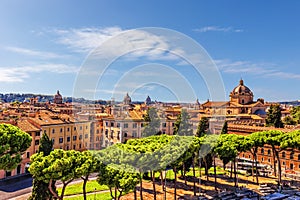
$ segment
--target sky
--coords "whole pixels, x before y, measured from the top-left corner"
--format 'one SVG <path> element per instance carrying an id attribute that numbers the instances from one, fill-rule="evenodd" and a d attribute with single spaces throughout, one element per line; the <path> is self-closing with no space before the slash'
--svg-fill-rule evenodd
<path id="1" fill-rule="evenodd" d="M 278 0 L 270 1 L 249 0 L 245 1 L 232 0 L 182 1 L 160 0 L 146 1 L 130 0 L 126 1 L 104 0 L 97 1 L 59 0 L 46 1 L 32 0 L 2 0 L 0 6 L 0 93 L 22 93 L 55 94 L 58 89 L 63 96 L 73 96 L 91 99 L 111 99 L 122 100 L 127 92 L 134 100 L 145 100 L 148 95 L 154 100 L 195 102 L 197 98 L 202 102 L 208 100 L 229 100 L 229 94 L 242 78 L 244 82 L 254 93 L 254 99 L 263 98 L 267 101 L 299 100 L 300 70 L 300 14 L 299 10 L 300 2 L 296 0 L 282 1 Z"/>

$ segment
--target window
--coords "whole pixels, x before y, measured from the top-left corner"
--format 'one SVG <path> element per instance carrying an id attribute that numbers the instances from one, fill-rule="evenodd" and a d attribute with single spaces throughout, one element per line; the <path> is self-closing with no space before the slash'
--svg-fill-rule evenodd
<path id="1" fill-rule="evenodd" d="M 85 139 L 89 138 L 88 137 L 88 134 L 85 134 Z"/>
<path id="2" fill-rule="evenodd" d="M 285 166 L 285 162 L 283 160 L 282 165 Z"/>
<path id="3" fill-rule="evenodd" d="M 76 145 L 73 145 L 73 149 L 75 150 L 76 149 Z"/>
<path id="4" fill-rule="evenodd" d="M 127 132 L 125 132 L 124 135 L 124 137 L 127 137 Z"/>
<path id="5" fill-rule="evenodd" d="M 137 123 L 133 123 L 132 126 L 133 128 L 137 128 Z"/>
<path id="6" fill-rule="evenodd" d="M 30 152 L 27 152 L 26 154 L 26 158 L 30 158 Z"/>
<path id="7" fill-rule="evenodd" d="M 67 150 L 69 150 L 69 146 L 67 144 L 66 149 Z"/>
<path id="8" fill-rule="evenodd" d="M 300 154 L 298 154 L 298 159 L 300 162 Z"/>
<path id="9" fill-rule="evenodd" d="M 40 136 L 40 132 L 35 132 L 35 136 Z"/>
<path id="10" fill-rule="evenodd" d="M 67 142 L 70 142 L 71 138 L 70 140 L 70 136 L 67 136 Z"/>
<path id="11" fill-rule="evenodd" d="M 82 126 L 80 126 L 80 130 L 82 130 Z"/>
<path id="12" fill-rule="evenodd" d="M 271 155 L 271 151 L 270 148 L 267 152 L 269 156 Z"/>
<path id="13" fill-rule="evenodd" d="M 166 127 L 166 123 L 162 123 L 162 127 L 166 128 L 164 127 Z"/>
<path id="14" fill-rule="evenodd" d="M 264 150 L 265 149 L 261 148 L 261 154 L 264 154 Z"/>
<path id="15" fill-rule="evenodd" d="M 269 158 L 268 160 L 269 164 L 271 161 Z"/>
<path id="16" fill-rule="evenodd" d="M 68 133 L 70 130 L 69 126 L 67 129 Z"/>
<path id="17" fill-rule="evenodd" d="M 120 123 L 117 123 L 117 127 L 120 127 Z"/>
<path id="18" fill-rule="evenodd" d="M 88 129 L 88 126 L 86 126 L 86 129 Z"/>
<path id="19" fill-rule="evenodd" d="M 35 140 L 35 145 L 39 145 L 39 140 Z"/>
<path id="20" fill-rule="evenodd" d="M 132 132 L 132 137 L 137 137 L 137 132 L 135 131 Z"/>
<path id="21" fill-rule="evenodd" d="M 55 139 L 53 137 L 52 139 L 52 143 L 54 146 L 55 142 Z"/>
<path id="22" fill-rule="evenodd" d="M 61 129 L 60 127 L 60 133 L 64 132 L 63 131 L 62 127 Z"/>
<path id="23" fill-rule="evenodd" d="M 96 141 L 99 141 L 99 136 L 97 136 L 96 139 Z"/>
<path id="24" fill-rule="evenodd" d="M 293 160 L 294 158 L 294 153 L 292 151 L 290 154 L 290 159 Z"/>
<path id="25" fill-rule="evenodd" d="M 105 132 L 106 137 L 108 137 L 108 129 L 106 129 Z"/>
<path id="26" fill-rule="evenodd" d="M 61 136 L 59 139 L 59 143 L 63 143 L 63 138 Z"/>
<path id="27" fill-rule="evenodd" d="M 97 130 L 96 133 L 99 134 L 99 130 Z"/>
<path id="28" fill-rule="evenodd" d="M 79 138 L 79 140 L 82 140 L 82 135 L 80 135 Z"/>
<path id="29" fill-rule="evenodd" d="M 284 152 L 282 152 L 282 158 L 285 158 L 286 157 L 286 153 Z"/>
<path id="30" fill-rule="evenodd" d="M 290 169 L 293 170 L 294 166 L 291 162 L 290 167 Z"/>
<path id="31" fill-rule="evenodd" d="M 108 122 L 105 122 L 105 125 L 108 126 Z"/>
<path id="32" fill-rule="evenodd" d="M 44 130 L 44 134 L 48 133 L 46 132 L 48 131 Z"/>
<path id="33" fill-rule="evenodd" d="M 74 131 L 76 131 L 76 127 L 74 127 Z"/>
<path id="34" fill-rule="evenodd" d="M 124 128 L 128 128 L 128 123 L 125 123 L 124 126 Z"/>
<path id="35" fill-rule="evenodd" d="M 77 140 L 77 136 L 75 136 L 77 135 L 73 136 L 73 141 L 76 141 Z"/>
<path id="36" fill-rule="evenodd" d="M 114 127 L 114 122 L 111 122 L 111 127 Z"/>
<path id="37" fill-rule="evenodd" d="M 55 129 L 52 129 L 52 133 L 55 133 Z"/>
<path id="38" fill-rule="evenodd" d="M 82 145 L 80 144 L 79 144 L 79 145 L 80 150 Z"/>
<path id="39" fill-rule="evenodd" d="M 264 161 L 264 158 L 262 156 L 261 161 Z"/>

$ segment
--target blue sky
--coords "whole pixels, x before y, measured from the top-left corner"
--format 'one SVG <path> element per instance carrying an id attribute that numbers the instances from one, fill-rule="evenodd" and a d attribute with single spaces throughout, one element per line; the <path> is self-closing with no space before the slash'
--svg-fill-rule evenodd
<path id="1" fill-rule="evenodd" d="M 242 76 L 245 83 L 254 92 L 255 98 L 264 98 L 268 101 L 291 100 L 299 100 L 300 66 L 300 22 L 299 1 L 236 1 L 232 0 L 206 1 L 114 1 L 110 0 L 104 1 L 46 1 L 30 0 L 26 1 L 6 0 L 0 2 L 0 93 L 33 93 L 54 94 L 58 88 L 64 96 L 73 96 L 79 71 L 85 64 L 92 50 L 124 31 L 144 27 L 160 27 L 177 31 L 193 39 L 205 49 L 219 70 L 224 84 L 226 98 Z M 92 95 L 82 95 L 82 97 L 108 99 L 114 97 L 119 101 L 128 91 L 134 100 L 144 100 L 149 94 L 152 99 L 164 101 L 176 101 L 180 95 L 185 96 L 184 101 L 194 101 L 198 97 L 202 102 L 211 97 L 205 78 L 196 75 L 191 66 L 164 52 L 151 51 L 143 52 L 136 51 L 128 55 L 124 55 L 110 65 L 109 69 L 94 89 Z M 164 39 L 145 34 L 144 39 L 151 45 L 161 47 L 168 44 Z M 144 81 L 151 76 L 156 80 L 170 80 L 170 85 L 157 84 L 153 82 L 143 83 L 134 81 Z M 170 75 L 178 73 L 193 91 L 193 95 L 187 94 L 189 91 L 179 79 Z M 141 69 L 135 75 L 131 74 L 133 69 Z M 180 94 L 172 88 L 179 88 L 182 93 Z M 156 65 L 155 71 L 146 71 Z M 173 72 L 163 71 L 171 68 Z M 126 83 L 124 74 L 128 75 Z M 138 80 L 137 75 L 143 80 Z"/>

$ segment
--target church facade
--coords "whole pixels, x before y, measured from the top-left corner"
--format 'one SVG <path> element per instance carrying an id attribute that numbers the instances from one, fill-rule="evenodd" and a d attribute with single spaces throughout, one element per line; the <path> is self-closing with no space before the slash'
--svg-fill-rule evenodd
<path id="1" fill-rule="evenodd" d="M 205 114 L 209 115 L 222 116 L 226 116 L 226 118 L 244 119 L 257 120 L 262 120 L 266 115 L 266 106 L 263 98 L 257 99 L 257 101 L 254 101 L 254 96 L 252 91 L 245 85 L 243 80 L 241 79 L 238 86 L 237 86 L 231 91 L 229 96 L 231 100 L 223 102 L 209 101 L 209 100 L 201 105 L 201 109 L 203 110 Z"/>

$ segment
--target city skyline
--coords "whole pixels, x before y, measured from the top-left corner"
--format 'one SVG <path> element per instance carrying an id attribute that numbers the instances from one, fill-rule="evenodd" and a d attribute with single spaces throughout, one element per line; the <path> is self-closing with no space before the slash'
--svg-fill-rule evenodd
<path id="1" fill-rule="evenodd" d="M 189 4 L 179 3 L 168 1 L 163 2 L 155 1 L 150 3 L 134 1 L 128 3 L 115 1 L 92 1 L 88 3 L 65 1 L 40 2 L 32 0 L 28 2 L 8 1 L 3 1 L 0 10 L 1 21 L 0 48 L 1 61 L 0 68 L 0 81 L 2 85 L 1 93 L 18 93 L 53 94 L 59 89 L 64 96 L 72 96 L 77 74 L 90 52 L 104 42 L 124 31 L 145 27 L 160 27 L 177 31 L 193 39 L 205 49 L 220 71 L 225 88 L 226 100 L 231 91 L 242 77 L 245 83 L 255 94 L 255 99 L 263 98 L 267 101 L 277 101 L 298 100 L 299 96 L 293 86 L 300 84 L 300 74 L 298 54 L 300 49 L 298 36 L 300 30 L 296 19 L 300 17 L 297 8 L 300 2 L 290 0 L 289 4 L 277 1 L 272 3 L 256 1 L 247 2 L 231 1 L 195 1 Z M 144 85 L 134 84 L 128 84 L 112 93 L 123 74 L 129 71 L 134 67 L 152 63 L 168 66 L 180 73 L 188 80 L 195 92 L 193 97 L 187 95 L 186 101 L 194 102 L 196 98 L 203 102 L 210 97 L 204 80 L 194 76 L 193 72 L 182 59 L 172 57 L 164 52 L 151 51 L 146 54 L 137 53 L 127 55 L 114 63 L 103 79 L 107 85 L 100 89 L 94 88 L 95 99 L 110 99 L 114 97 L 120 101 L 128 91 L 133 99 L 143 100 L 149 95 L 153 100 L 168 101 L 176 101 L 176 96 L 168 88 L 153 84 Z M 146 35 L 145 40 L 155 48 L 157 43 L 161 45 L 168 45 L 167 41 Z M 167 74 L 153 73 L 159 79 L 163 79 Z"/>

